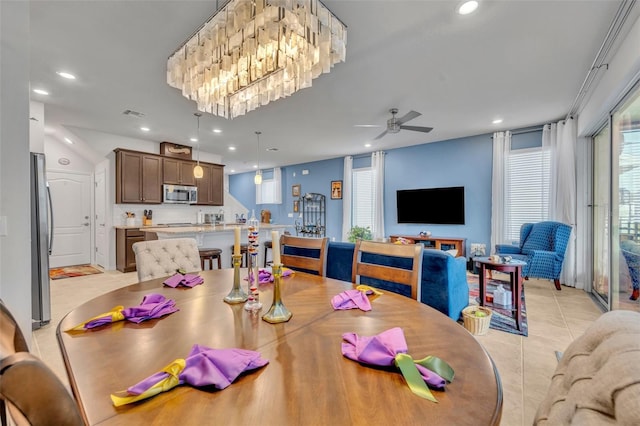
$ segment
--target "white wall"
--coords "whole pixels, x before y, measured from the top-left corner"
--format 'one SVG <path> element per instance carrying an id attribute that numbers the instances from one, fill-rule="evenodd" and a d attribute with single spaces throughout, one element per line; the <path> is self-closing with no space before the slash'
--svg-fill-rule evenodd
<path id="1" fill-rule="evenodd" d="M 75 172 L 94 173 L 94 164 L 79 154 L 66 142 L 61 142 L 56 138 L 50 135 L 45 135 L 44 151 L 46 159 L 46 165 L 47 171 Z M 68 160 L 68 164 L 63 164 L 67 161 L 60 162 L 61 159 Z"/>
<path id="2" fill-rule="evenodd" d="M 0 236 L 0 296 L 18 322 L 29 344 L 31 340 L 31 267 L 30 210 L 29 84 L 28 80 L 29 70 L 29 3 L 0 1 L 0 51 L 2 56 L 0 63 L 0 216 L 7 221 L 7 234 Z"/>

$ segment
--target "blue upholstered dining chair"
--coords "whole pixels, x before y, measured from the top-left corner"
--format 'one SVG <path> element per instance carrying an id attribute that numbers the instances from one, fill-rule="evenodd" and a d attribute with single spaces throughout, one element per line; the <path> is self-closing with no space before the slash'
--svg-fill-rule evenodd
<path id="1" fill-rule="evenodd" d="M 562 290 L 559 279 L 565 254 L 571 231 L 571 226 L 558 222 L 546 221 L 544 222 L 523 224 L 520 231 L 520 241 L 518 246 L 500 244 L 496 244 L 496 254 L 503 256 L 510 256 L 514 259 L 521 260 L 527 263 L 522 269 L 522 276 L 526 279 L 530 277 L 553 280 L 557 290 Z"/>

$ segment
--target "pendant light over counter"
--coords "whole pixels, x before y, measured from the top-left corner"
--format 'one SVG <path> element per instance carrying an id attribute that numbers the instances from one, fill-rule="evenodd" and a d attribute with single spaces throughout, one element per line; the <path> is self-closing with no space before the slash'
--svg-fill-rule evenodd
<path id="1" fill-rule="evenodd" d="M 256 174 L 254 177 L 254 182 L 257 186 L 262 184 L 262 175 L 260 167 L 259 159 L 260 141 L 260 136 L 261 132 L 259 131 L 254 132 L 257 136 L 257 169 Z"/>
<path id="2" fill-rule="evenodd" d="M 197 151 L 197 165 L 195 166 L 194 167 L 193 171 L 194 177 L 198 179 L 202 178 L 204 174 L 203 172 L 203 168 L 200 166 L 199 161 L 199 154 L 200 150 L 199 148 L 200 144 L 199 127 L 199 121 L 202 114 L 198 112 L 194 113 L 194 114 L 197 118 Z"/>

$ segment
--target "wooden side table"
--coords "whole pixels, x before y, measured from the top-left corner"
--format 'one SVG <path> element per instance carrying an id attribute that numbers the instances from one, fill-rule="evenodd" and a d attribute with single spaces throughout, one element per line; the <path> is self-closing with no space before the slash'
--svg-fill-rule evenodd
<path id="1" fill-rule="evenodd" d="M 486 271 L 496 271 L 509 274 L 510 278 L 510 284 L 512 295 L 512 309 L 515 313 L 516 328 L 521 331 L 522 315 L 522 282 L 521 271 L 526 262 L 516 260 L 512 260 L 508 263 L 491 261 L 489 257 L 477 257 L 473 259 L 475 263 L 480 269 L 479 274 L 479 290 L 480 306 L 486 306 Z"/>

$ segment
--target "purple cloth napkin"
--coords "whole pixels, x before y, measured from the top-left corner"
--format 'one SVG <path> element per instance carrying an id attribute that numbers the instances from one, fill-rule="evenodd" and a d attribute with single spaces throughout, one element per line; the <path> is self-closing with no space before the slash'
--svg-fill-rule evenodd
<path id="1" fill-rule="evenodd" d="M 354 289 L 344 291 L 334 296 L 331 300 L 332 307 L 336 310 L 344 310 L 358 308 L 364 311 L 368 311 L 372 310 L 370 301 L 364 292 Z"/>
<path id="2" fill-rule="evenodd" d="M 407 344 L 403 332 L 401 328 L 395 327 L 374 336 L 359 336 L 355 333 L 346 333 L 342 335 L 344 341 L 342 343 L 342 354 L 349 359 L 366 364 L 381 366 L 393 366 L 395 361 L 395 356 L 399 353 L 408 353 Z M 446 382 L 442 377 L 420 365 L 416 364 L 418 370 L 425 381 L 430 387 L 441 389 L 445 387 Z"/>
<path id="3" fill-rule="evenodd" d="M 198 387 L 212 385 L 219 389 L 223 389 L 229 386 L 241 373 L 262 367 L 267 364 L 268 360 L 262 358 L 259 352 L 235 348 L 227 349 L 214 349 L 195 344 L 192 348 L 187 358 L 185 358 L 186 364 L 184 369 L 178 376 L 180 384 L 187 384 Z M 168 373 L 159 372 L 128 388 L 127 393 L 134 395 L 139 395 L 160 381 L 168 377 Z"/>
<path id="4" fill-rule="evenodd" d="M 174 300 L 165 298 L 163 295 L 153 293 L 144 296 L 140 305 L 135 306 L 124 309 L 121 312 L 125 319 L 135 323 L 139 323 L 150 319 L 157 318 L 173 313 L 179 310 L 176 306 Z M 113 316 L 111 314 L 89 321 L 85 323 L 84 328 L 88 329 L 97 327 L 114 322 Z"/>
<path id="5" fill-rule="evenodd" d="M 139 323 L 149 319 L 161 317 L 175 312 L 179 310 L 176 306 L 174 300 L 165 298 L 163 295 L 157 294 L 147 294 L 143 299 L 140 305 L 127 308 L 122 311 L 123 314 L 127 320 L 137 323 Z"/>
<path id="6" fill-rule="evenodd" d="M 187 274 L 183 275 L 177 272 L 176 274 L 166 279 L 163 284 L 173 288 L 176 288 L 179 284 L 188 287 L 193 287 L 196 285 L 202 284 L 205 281 L 202 277 L 196 274 Z"/>
<path id="7" fill-rule="evenodd" d="M 265 284 L 274 281 L 274 276 L 272 272 L 271 268 L 260 268 L 258 273 L 259 279 L 259 284 Z M 282 267 L 282 277 L 286 277 L 292 275 L 294 271 L 288 268 Z M 247 280 L 247 278 L 244 279 Z"/>

